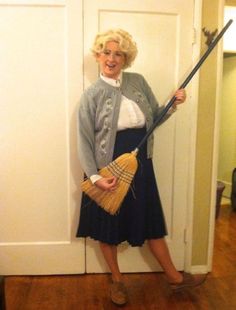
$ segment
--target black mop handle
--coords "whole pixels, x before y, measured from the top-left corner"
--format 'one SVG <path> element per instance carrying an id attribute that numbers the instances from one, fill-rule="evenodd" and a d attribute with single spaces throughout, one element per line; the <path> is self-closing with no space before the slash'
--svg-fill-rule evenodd
<path id="1" fill-rule="evenodd" d="M 218 42 L 232 23 L 233 21 L 234 20 L 230 19 L 221 31 L 213 41 L 212 41 L 207 50 L 192 70 L 188 77 L 185 80 L 178 89 L 182 89 L 185 88 L 202 64 L 206 59 Z M 145 142 L 157 126 L 162 120 L 168 111 L 176 100 L 176 96 L 173 96 L 152 125 L 149 129 L 146 134 L 140 142 L 135 150 L 137 153 L 140 148 Z"/>

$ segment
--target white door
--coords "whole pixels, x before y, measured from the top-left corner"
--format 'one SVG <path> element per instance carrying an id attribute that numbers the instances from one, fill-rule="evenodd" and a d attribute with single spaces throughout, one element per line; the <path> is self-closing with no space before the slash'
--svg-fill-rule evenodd
<path id="1" fill-rule="evenodd" d="M 192 66 L 193 21 L 194 5 L 194 0 L 155 0 L 141 1 L 134 0 L 120 1 L 102 0 L 98 1 L 86 0 L 84 4 L 84 68 L 85 76 L 84 83 L 85 87 L 98 78 L 98 69 L 89 51 L 97 32 L 116 27 L 125 29 L 132 34 L 137 43 L 139 52 L 134 64 L 130 71 L 135 71 L 143 74 L 149 82 L 160 103 L 165 104 L 167 100 L 184 79 Z M 190 133 L 189 103 L 191 99 L 191 89 L 188 89 L 188 103 L 184 105 L 162 126 L 155 131 L 155 153 L 154 158 L 155 170 L 165 213 L 169 233 L 167 240 L 175 265 L 179 270 L 183 269 L 185 248 L 184 238 L 186 223 L 186 211 L 188 204 L 189 169 L 188 165 Z M 119 253 L 123 253 L 118 257 L 122 272 L 130 272 L 159 270 L 159 267 L 145 246 L 141 248 L 131 248 L 125 243 L 120 246 Z M 86 272 L 103 272 L 107 270 L 106 266 L 98 248 L 98 244 L 89 238 L 86 243 Z"/>
<path id="2" fill-rule="evenodd" d="M 75 240 L 75 233 L 79 215 L 78 205 L 81 193 L 79 187 L 82 174 L 77 158 L 76 149 L 76 121 L 75 112 L 78 99 L 82 91 L 82 52 L 81 48 L 82 32 L 82 2 L 75 0 L 29 0 L 7 1 L 0 1 L 0 29 L 1 37 L 0 48 L 1 52 L 0 65 L 1 69 L 0 82 L 1 95 L 0 114 L 0 225 L 0 274 L 48 274 L 81 273 L 85 272 L 85 246 L 83 240 Z"/>

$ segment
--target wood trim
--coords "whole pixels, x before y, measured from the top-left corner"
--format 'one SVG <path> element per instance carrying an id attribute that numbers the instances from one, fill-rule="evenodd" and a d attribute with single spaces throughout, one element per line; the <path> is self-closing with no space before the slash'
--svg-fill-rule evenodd
<path id="1" fill-rule="evenodd" d="M 216 197 L 217 181 L 216 183 L 218 171 L 219 135 L 220 122 L 219 117 L 219 109 L 220 105 L 222 84 L 223 66 L 223 44 L 222 40 L 218 47 L 217 62 L 217 70 L 216 93 L 216 101 L 214 135 L 214 145 L 212 162 L 211 197 L 211 203 L 209 223 L 209 227 L 208 250 L 208 256 L 207 260 L 208 270 L 211 271 L 212 269 L 213 254 L 214 244 L 215 219 L 215 209 Z M 222 29 L 224 22 L 224 0 L 219 0 L 218 13 L 218 29 Z"/>
<path id="2" fill-rule="evenodd" d="M 190 271 L 192 267 L 192 261 L 193 231 L 193 225 L 194 203 L 194 192 L 195 178 L 194 171 L 195 173 L 196 147 L 197 125 L 197 116 L 198 100 L 199 78 L 199 72 L 198 72 L 192 82 L 193 87 L 194 91 L 192 105 L 193 109 L 191 114 L 193 126 L 191 130 L 191 144 L 189 158 L 190 156 L 189 167 L 189 179 L 190 181 L 188 193 L 188 203 L 189 207 L 187 213 L 186 232 L 187 230 L 187 239 L 185 251 L 185 260 L 184 271 Z M 194 10 L 194 24 L 193 24 L 195 35 L 193 49 L 193 64 L 200 56 L 201 32 L 202 8 L 202 0 L 196 0 Z"/>

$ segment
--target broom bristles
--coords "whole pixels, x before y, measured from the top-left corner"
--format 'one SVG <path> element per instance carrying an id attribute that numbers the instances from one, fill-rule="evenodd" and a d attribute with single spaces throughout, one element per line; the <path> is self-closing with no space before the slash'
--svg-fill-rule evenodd
<path id="1" fill-rule="evenodd" d="M 81 187 L 83 192 L 84 192 L 101 207 L 110 214 L 114 215 L 119 209 L 128 191 L 133 178 L 136 172 L 138 166 L 136 157 L 137 153 L 135 151 L 130 153 L 126 153 L 122 155 L 117 158 L 107 166 L 103 168 L 99 171 L 99 175 L 103 177 L 110 177 L 115 176 L 117 179 L 117 188 L 113 191 L 105 191 L 99 188 L 95 185 L 88 179 L 82 182 Z"/>

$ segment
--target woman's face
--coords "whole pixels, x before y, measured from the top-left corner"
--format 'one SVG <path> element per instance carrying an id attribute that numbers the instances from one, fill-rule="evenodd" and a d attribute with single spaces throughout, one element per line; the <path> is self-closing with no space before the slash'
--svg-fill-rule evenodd
<path id="1" fill-rule="evenodd" d="M 124 53 L 120 50 L 119 45 L 117 42 L 112 41 L 107 43 L 105 49 L 101 53 L 97 54 L 96 58 L 100 66 L 100 69 L 103 75 L 110 78 L 117 79 L 124 65 L 125 61 L 125 57 Z"/>

